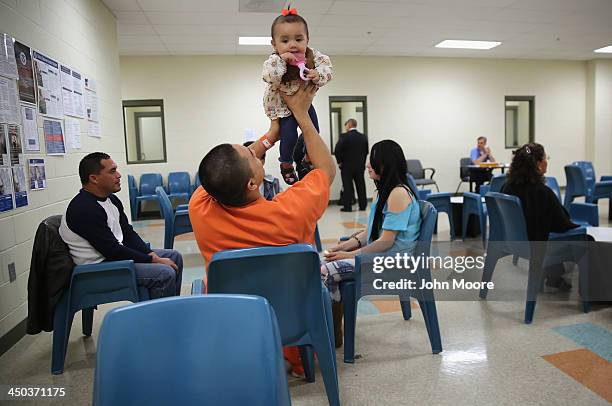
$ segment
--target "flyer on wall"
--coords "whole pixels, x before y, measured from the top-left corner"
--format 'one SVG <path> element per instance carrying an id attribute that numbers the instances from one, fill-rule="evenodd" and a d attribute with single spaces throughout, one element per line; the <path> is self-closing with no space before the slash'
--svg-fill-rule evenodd
<path id="1" fill-rule="evenodd" d="M 21 112 L 23 127 L 24 148 L 26 152 L 39 152 L 40 148 L 39 137 L 37 123 L 37 115 L 35 106 L 23 103 L 21 105 Z"/>
<path id="2" fill-rule="evenodd" d="M 21 131 L 21 127 L 13 124 L 8 124 L 8 137 L 10 158 L 10 162 L 11 166 L 24 164 L 23 159 L 23 145 Z"/>
<path id="3" fill-rule="evenodd" d="M 0 167 L 0 212 L 3 212 L 11 210 L 14 208 L 13 195 L 13 189 L 12 172 L 10 167 Z"/>
<path id="4" fill-rule="evenodd" d="M 46 188 L 46 181 L 45 164 L 44 159 L 40 158 L 32 158 L 28 160 L 30 187 L 31 190 L 41 190 Z"/>
<path id="5" fill-rule="evenodd" d="M 81 149 L 81 133 L 80 120 L 72 118 L 65 118 L 64 123 L 65 137 L 69 145 L 70 149 Z"/>
<path id="6" fill-rule="evenodd" d="M 27 206 L 28 204 L 27 185 L 25 175 L 24 166 L 13 166 L 12 170 L 14 191 L 15 203 L 16 208 Z"/>
<path id="7" fill-rule="evenodd" d="M 63 111 L 63 115 L 71 115 L 71 116 L 75 114 L 73 100 L 73 83 L 72 72 L 70 68 L 64 65 L 60 65 L 61 90 Z"/>
<path id="8" fill-rule="evenodd" d="M 0 166 L 10 166 L 10 161 L 8 152 L 7 131 L 7 124 L 0 124 Z"/>
<path id="9" fill-rule="evenodd" d="M 98 103 L 97 94 L 90 92 L 86 92 L 86 96 L 85 101 L 86 106 L 87 120 L 97 122 L 99 121 L 98 114 L 99 114 L 98 109 Z"/>
<path id="10" fill-rule="evenodd" d="M 85 118 L 85 109 L 84 90 L 84 86 L 82 76 L 78 71 L 72 70 L 73 84 L 72 86 L 73 90 L 73 101 L 74 115 L 81 118 Z"/>
<path id="11" fill-rule="evenodd" d="M 19 124 L 21 123 L 19 109 L 18 96 L 17 83 L 15 79 L 11 79 L 0 76 L 0 122 Z"/>
<path id="12" fill-rule="evenodd" d="M 65 143 L 61 121 L 48 119 L 43 119 L 43 130 L 46 149 L 47 155 L 64 155 L 66 151 Z"/>
<path id="13" fill-rule="evenodd" d="M 16 67 L 15 54 L 13 48 L 13 38 L 8 34 L 4 33 L 0 33 L 0 75 L 13 79 L 18 79 L 17 65 Z"/>
<path id="14" fill-rule="evenodd" d="M 62 118 L 63 114 L 61 95 L 60 72 L 58 63 L 52 59 L 35 51 L 32 51 L 34 72 L 38 90 L 38 101 L 39 113 L 44 115 L 58 118 Z"/>
<path id="15" fill-rule="evenodd" d="M 36 102 L 36 90 L 33 73 L 31 51 L 29 47 L 15 40 L 14 45 L 14 50 L 18 73 L 18 84 L 19 98 L 24 102 L 35 104 Z"/>

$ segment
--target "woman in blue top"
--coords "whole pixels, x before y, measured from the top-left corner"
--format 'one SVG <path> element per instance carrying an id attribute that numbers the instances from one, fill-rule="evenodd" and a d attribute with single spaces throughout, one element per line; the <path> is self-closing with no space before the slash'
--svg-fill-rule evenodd
<path id="1" fill-rule="evenodd" d="M 389 252 L 405 252 L 410 253 L 414 250 L 421 226 L 420 210 L 415 191 L 410 189 L 407 178 L 406 160 L 400 145 L 391 140 L 385 140 L 377 143 L 372 146 L 367 167 L 370 178 L 374 181 L 378 194 L 372 205 L 369 217 L 367 230 L 352 236 L 348 240 L 328 249 L 325 253 L 326 264 L 321 267 L 321 274 L 332 293 L 332 297 L 335 302 L 340 302 L 340 296 L 337 284 L 341 281 L 353 278 L 354 267 L 355 263 L 354 257 L 359 254 Z"/>

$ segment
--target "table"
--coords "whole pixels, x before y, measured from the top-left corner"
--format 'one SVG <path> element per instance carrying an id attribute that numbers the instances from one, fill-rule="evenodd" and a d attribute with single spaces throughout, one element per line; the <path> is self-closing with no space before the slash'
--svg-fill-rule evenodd
<path id="1" fill-rule="evenodd" d="M 491 171 L 495 169 L 501 169 L 502 174 L 505 173 L 505 169 L 509 168 L 510 166 L 509 164 L 499 163 L 488 165 L 480 165 L 476 164 L 468 165 L 467 167 L 469 171 L 469 189 L 471 193 L 473 191 L 472 182 L 472 178 L 478 178 L 478 175 L 473 172 L 482 172 Z M 486 179 L 481 179 L 482 182 Z"/>

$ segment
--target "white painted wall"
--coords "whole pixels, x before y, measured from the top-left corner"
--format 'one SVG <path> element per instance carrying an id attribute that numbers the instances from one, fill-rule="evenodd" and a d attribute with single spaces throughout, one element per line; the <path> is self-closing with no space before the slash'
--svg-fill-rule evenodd
<path id="1" fill-rule="evenodd" d="M 121 168 L 125 166 L 125 159 L 119 79 L 119 64 L 115 18 L 102 3 L 96 0 L 0 0 L 0 30 L 7 32 L 22 42 L 63 63 L 97 79 L 102 139 L 87 137 L 87 124 L 82 120 L 82 149 L 71 151 L 64 157 L 54 157 L 42 155 L 27 155 L 26 157 L 45 157 L 48 187 L 45 191 L 29 192 L 30 205 L 26 207 L 0 215 L 0 337 L 27 317 L 27 287 L 33 238 L 39 222 L 49 216 L 63 213 L 68 202 L 77 192 L 80 187 L 78 175 L 78 163 L 85 154 L 94 151 L 105 151 L 111 154 Z M 17 280 L 9 284 L 7 265 L 11 262 L 16 262 Z M 127 188 L 119 194 L 128 208 Z M 42 134 L 42 122 L 39 118 L 39 134 Z"/>
<path id="2" fill-rule="evenodd" d="M 602 175 L 612 175 L 612 60 L 598 60 L 594 62 L 594 109 L 592 141 L 593 148 L 593 160 L 598 178 Z"/>
<path id="3" fill-rule="evenodd" d="M 542 143 L 553 158 L 549 165 L 550 173 L 564 183 L 563 164 L 585 157 L 585 109 L 586 63 L 578 61 L 552 61 L 385 57 L 332 57 L 335 71 L 335 79 L 320 90 L 314 102 L 318 114 L 322 137 L 329 143 L 328 96 L 361 95 L 368 97 L 368 127 L 370 144 L 390 137 L 402 145 L 407 158 L 419 158 L 425 167 L 434 166 L 441 190 L 453 191 L 458 183 L 459 159 L 468 155 L 478 136 L 486 136 L 497 160 L 510 161 L 512 151 L 504 149 L 504 95 L 535 95 L 536 141 Z M 260 77 L 263 56 L 131 57 L 121 57 L 121 86 L 123 100 L 158 98 L 164 99 L 168 164 L 129 165 L 128 172 L 138 175 L 145 172 L 158 171 L 165 175 L 172 170 L 187 170 L 194 173 L 201 158 L 212 147 L 222 142 L 241 143 L 245 128 L 254 128 L 263 133 L 268 125 L 261 104 L 264 85 Z M 277 152 L 268 153 L 267 170 L 278 176 Z M 333 185 L 332 198 L 337 196 L 341 182 L 339 175 Z M 373 189 L 373 183 L 367 180 L 369 195 Z"/>

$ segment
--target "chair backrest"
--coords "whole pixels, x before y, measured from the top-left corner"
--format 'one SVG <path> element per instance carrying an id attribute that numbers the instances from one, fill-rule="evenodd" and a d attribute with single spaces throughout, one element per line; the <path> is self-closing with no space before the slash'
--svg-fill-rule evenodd
<path id="1" fill-rule="evenodd" d="M 497 193 L 501 192 L 503 186 L 506 181 L 507 174 L 498 174 L 491 179 L 490 184 L 490 191 L 493 192 L 497 192 Z"/>
<path id="2" fill-rule="evenodd" d="M 555 177 L 547 177 L 549 176 L 545 177 L 545 182 L 548 187 L 553 191 L 559 200 L 560 202 L 561 200 L 561 194 L 559 185 Z"/>
<path id="3" fill-rule="evenodd" d="M 163 183 L 161 174 L 157 173 L 147 173 L 141 175 L 140 180 L 140 196 L 149 195 L 155 195 L 155 189 L 158 185 L 163 187 Z"/>
<path id="4" fill-rule="evenodd" d="M 248 405 L 290 405 L 290 399 L 276 318 L 273 310 L 265 298 L 240 295 L 199 295 L 161 299 L 113 309 L 106 314 L 101 327 L 98 342 L 93 404 L 97 406 L 128 404 L 166 405 L 173 404 Z"/>
<path id="5" fill-rule="evenodd" d="M 577 166 L 581 168 L 584 175 L 587 191 L 587 195 L 591 195 L 595 185 L 596 179 L 594 167 L 591 161 L 576 161 L 571 164 Z"/>
<path id="6" fill-rule="evenodd" d="M 201 187 L 201 182 L 199 177 L 199 173 L 197 172 L 196 171 L 194 180 L 193 189 L 191 190 L 195 191 L 200 185 Z"/>
<path id="7" fill-rule="evenodd" d="M 430 253 L 431 243 L 436 222 L 437 216 L 437 212 L 434 206 L 429 202 L 421 200 L 419 202 L 420 206 L 421 224 L 417 245 L 415 249 L 414 255 L 419 257 L 422 253 L 426 258 Z"/>
<path id="8" fill-rule="evenodd" d="M 564 202 L 565 207 L 568 208 L 574 197 L 579 196 L 588 196 L 588 188 L 586 183 L 586 179 L 583 170 L 579 166 L 575 165 L 566 165 L 564 168 L 566 176 L 566 190 Z"/>
<path id="9" fill-rule="evenodd" d="M 501 193 L 489 192 L 485 197 L 488 213 L 490 220 L 490 241 L 528 241 L 527 230 L 526 224 L 520 200 L 518 197 Z"/>
<path id="10" fill-rule="evenodd" d="M 180 193 L 184 193 L 191 194 L 191 185 L 190 176 L 188 172 L 171 172 L 168 176 L 168 192 L 171 194 Z"/>
<path id="11" fill-rule="evenodd" d="M 163 187 L 159 186 L 155 188 L 155 192 L 158 197 L 162 215 L 165 221 L 166 225 L 174 220 L 174 212 L 172 204 L 168 196 Z"/>
<path id="12" fill-rule="evenodd" d="M 407 167 L 407 171 L 416 179 L 422 179 L 425 177 L 423 168 L 421 163 L 420 160 L 416 159 L 407 159 L 406 161 Z"/>
<path id="13" fill-rule="evenodd" d="M 470 157 L 465 157 L 460 159 L 460 179 L 463 181 L 467 181 L 469 178 L 469 168 L 468 166 L 472 164 L 472 161 Z"/>
<path id="14" fill-rule="evenodd" d="M 278 319 L 282 343 L 296 342 L 303 338 L 309 329 L 307 321 L 312 319 L 310 312 L 324 313 L 323 302 L 321 298 L 320 263 L 318 254 L 312 246 L 305 244 L 295 244 L 281 247 L 263 247 L 223 251 L 214 254 L 208 268 L 207 288 L 209 293 L 233 293 L 258 295 L 267 298 L 275 310 Z"/>
<path id="15" fill-rule="evenodd" d="M 128 186 L 130 189 L 133 188 L 137 189 L 137 187 L 135 179 L 133 175 L 128 175 Z"/>
<path id="16" fill-rule="evenodd" d="M 419 191 L 418 187 L 417 186 L 414 178 L 408 171 L 407 176 L 408 184 L 413 193 L 418 193 Z"/>

